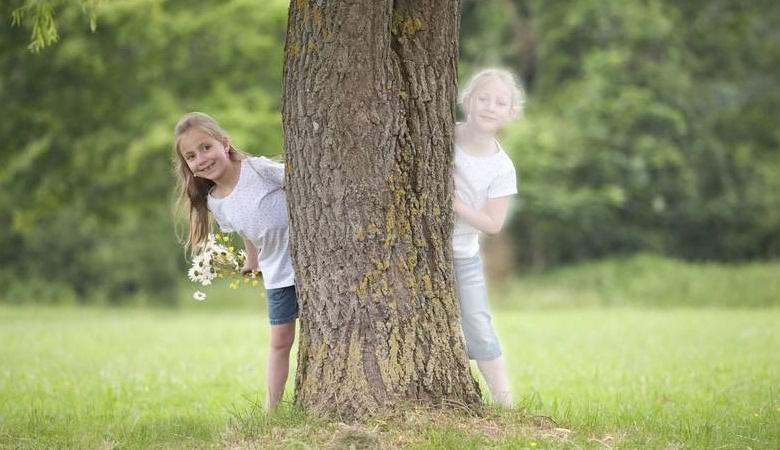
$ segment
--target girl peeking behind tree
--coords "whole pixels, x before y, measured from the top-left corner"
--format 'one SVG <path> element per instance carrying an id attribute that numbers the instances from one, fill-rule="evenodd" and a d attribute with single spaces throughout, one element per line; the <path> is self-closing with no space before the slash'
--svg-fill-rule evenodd
<path id="1" fill-rule="evenodd" d="M 521 114 L 524 100 L 523 92 L 511 73 L 500 69 L 487 69 L 475 74 L 461 94 L 460 100 L 466 121 L 456 125 L 454 157 L 455 192 L 453 205 L 456 217 L 453 239 L 454 268 L 463 332 L 469 357 L 475 360 L 489 388 L 493 402 L 508 407 L 512 405 L 512 396 L 500 345 L 491 321 L 483 267 L 480 254 L 479 233 L 498 234 L 504 225 L 511 196 L 517 193 L 515 166 L 496 138 L 500 130 Z"/>
<path id="2" fill-rule="evenodd" d="M 206 240 L 210 229 L 209 213 L 213 216 L 224 233 L 236 232 L 243 238 L 246 254 L 242 275 L 261 270 L 267 294 L 268 312 L 271 328 L 266 408 L 272 409 L 282 397 L 289 370 L 289 357 L 295 335 L 295 323 L 298 313 L 294 274 L 289 253 L 287 203 L 284 187 L 284 166 L 263 157 L 254 157 L 239 150 L 232 144 L 228 135 L 213 118 L 204 113 L 194 112 L 184 115 L 174 127 L 174 160 L 179 188 L 179 204 L 189 210 L 189 233 L 185 245 L 195 254 Z"/>

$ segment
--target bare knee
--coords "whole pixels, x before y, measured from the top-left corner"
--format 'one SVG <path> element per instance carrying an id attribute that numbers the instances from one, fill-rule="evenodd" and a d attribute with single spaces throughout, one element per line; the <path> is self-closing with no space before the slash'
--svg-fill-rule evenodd
<path id="1" fill-rule="evenodd" d="M 291 349 L 294 342 L 295 334 L 295 323 L 294 321 L 287 324 L 277 325 L 273 325 L 271 328 L 270 348 L 273 353 L 288 353 Z"/>

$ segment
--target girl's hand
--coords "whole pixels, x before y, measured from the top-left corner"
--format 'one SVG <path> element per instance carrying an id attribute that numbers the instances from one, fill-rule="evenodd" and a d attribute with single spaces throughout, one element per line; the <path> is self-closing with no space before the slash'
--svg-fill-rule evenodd
<path id="1" fill-rule="evenodd" d="M 258 249 L 254 246 L 250 240 L 244 238 L 244 244 L 246 252 L 246 257 L 244 265 L 240 271 L 241 275 L 244 276 L 258 272 Z"/>
<path id="2" fill-rule="evenodd" d="M 259 272 L 258 269 L 257 265 L 244 265 L 240 271 L 240 272 L 242 276 L 253 275 Z M 252 276 L 253 279 L 256 276 Z"/>
<path id="3" fill-rule="evenodd" d="M 453 209 L 456 214 L 460 215 L 466 206 L 465 204 L 456 193 L 453 197 Z"/>

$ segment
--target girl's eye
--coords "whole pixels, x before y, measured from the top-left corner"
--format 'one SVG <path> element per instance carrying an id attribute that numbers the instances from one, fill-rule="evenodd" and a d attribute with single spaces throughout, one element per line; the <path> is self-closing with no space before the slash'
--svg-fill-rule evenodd
<path id="1" fill-rule="evenodd" d="M 211 147 L 211 144 L 207 144 L 203 146 L 204 151 L 208 151 Z"/>

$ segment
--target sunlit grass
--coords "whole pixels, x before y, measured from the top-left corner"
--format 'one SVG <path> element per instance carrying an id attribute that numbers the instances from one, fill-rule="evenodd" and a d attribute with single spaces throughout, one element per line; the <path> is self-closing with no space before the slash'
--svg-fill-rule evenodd
<path id="1" fill-rule="evenodd" d="M 515 325 L 508 329 L 506 320 L 501 321 L 505 346 L 512 349 L 509 361 L 515 389 L 523 398 L 522 403 L 532 410 L 547 414 L 579 433 L 608 436 L 638 445 L 651 443 L 654 448 L 683 444 L 709 448 L 727 445 L 734 447 L 773 448 L 780 444 L 780 354 L 780 310 L 675 309 L 670 310 L 596 309 L 520 313 L 511 315 Z"/>
<path id="2" fill-rule="evenodd" d="M 495 313 L 518 403 L 525 412 L 511 415 L 491 411 L 486 418 L 447 418 L 433 420 L 414 414 L 398 423 L 370 423 L 357 429 L 307 418 L 290 406 L 269 419 L 260 412 L 264 390 L 267 327 L 260 302 L 255 311 L 166 311 L 0 307 L 0 447 L 142 448 L 155 447 L 301 447 L 302 443 L 316 447 L 346 443 L 353 439 L 372 445 L 424 448 L 503 447 L 549 448 L 618 446 L 625 448 L 673 446 L 691 448 L 780 448 L 780 332 L 780 309 L 682 309 L 652 310 L 620 309 L 500 310 Z M 529 416 L 548 416 L 566 431 L 548 433 L 529 424 Z"/>

